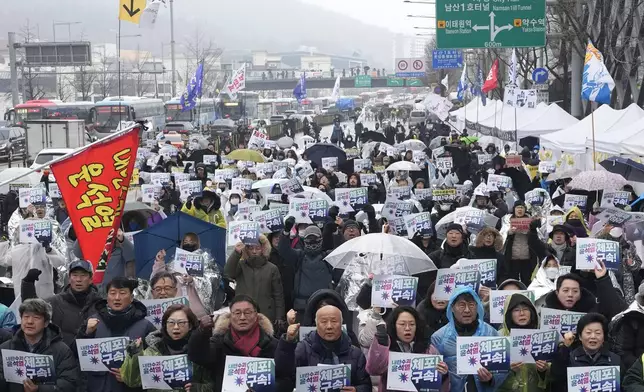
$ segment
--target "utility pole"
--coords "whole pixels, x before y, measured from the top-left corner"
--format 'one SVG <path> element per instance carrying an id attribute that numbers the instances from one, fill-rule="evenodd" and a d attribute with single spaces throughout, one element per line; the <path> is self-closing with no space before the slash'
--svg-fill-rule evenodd
<path id="1" fill-rule="evenodd" d="M 573 41 L 570 46 L 572 51 L 571 72 L 571 115 L 579 119 L 582 115 L 581 95 L 582 69 L 583 64 L 581 56 L 575 48 L 575 44 Z M 581 20 L 583 8 L 580 0 L 575 0 L 574 8 L 575 12 L 575 20 Z M 583 43 L 579 43 L 583 48 Z"/>
<path id="2" fill-rule="evenodd" d="M 18 73 L 17 66 L 16 43 L 16 36 L 15 32 L 8 32 L 8 39 L 9 53 L 10 63 L 11 85 L 12 99 L 12 103 L 14 107 L 20 104 L 20 99 L 18 91 Z M 24 79 L 23 82 L 24 85 Z"/>
<path id="3" fill-rule="evenodd" d="M 176 66 L 175 49 L 174 26 L 174 17 L 173 4 L 173 0 L 169 0 L 170 2 L 170 23 L 171 43 L 170 41 L 171 47 L 171 70 L 172 74 L 171 81 L 172 85 L 171 88 L 172 96 L 175 97 L 176 95 Z"/>

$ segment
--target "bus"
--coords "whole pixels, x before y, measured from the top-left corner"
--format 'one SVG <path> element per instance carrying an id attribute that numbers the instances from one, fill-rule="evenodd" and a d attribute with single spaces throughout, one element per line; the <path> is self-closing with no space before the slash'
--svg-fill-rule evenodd
<path id="1" fill-rule="evenodd" d="M 215 99 L 207 98 L 198 99 L 196 107 L 189 111 L 182 111 L 182 107 L 180 102 L 180 98 L 174 98 L 165 103 L 167 115 L 167 122 L 190 122 L 195 126 L 210 124 L 217 119 L 217 107 Z"/>
<path id="2" fill-rule="evenodd" d="M 92 116 L 93 102 L 70 102 L 66 103 L 58 100 L 48 100 L 32 100 L 18 105 L 5 113 L 5 120 L 12 125 L 23 125 L 25 121 L 48 119 L 77 119 L 84 120 L 86 124 L 90 124 L 94 122 Z"/>
<path id="3" fill-rule="evenodd" d="M 99 133 L 110 133 L 121 128 L 122 122 L 141 121 L 146 121 L 151 123 L 151 128 L 144 139 L 153 139 L 157 133 L 165 129 L 166 125 L 166 110 L 164 102 L 160 99 L 156 99 L 135 97 L 107 97 L 102 101 L 96 102 L 92 111 L 95 120 L 93 130 Z"/>
<path id="4" fill-rule="evenodd" d="M 220 118 L 228 118 L 234 121 L 237 121 L 241 119 L 248 119 L 249 121 L 258 117 L 259 103 L 259 94 L 255 92 L 240 91 L 237 95 L 237 99 L 233 100 L 226 94 L 222 94 L 219 102 Z"/>

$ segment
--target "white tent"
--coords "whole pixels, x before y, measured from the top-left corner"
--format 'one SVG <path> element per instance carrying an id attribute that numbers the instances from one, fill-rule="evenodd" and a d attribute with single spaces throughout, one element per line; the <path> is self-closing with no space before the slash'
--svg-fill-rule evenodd
<path id="1" fill-rule="evenodd" d="M 541 136 L 541 146 L 547 149 L 576 154 L 582 154 L 586 152 L 586 144 L 588 139 L 592 138 L 593 128 L 593 116 L 589 115 L 577 123 L 560 131 Z M 644 116 L 644 111 L 635 104 L 631 104 L 628 108 L 620 110 L 615 110 L 607 105 L 600 106 L 594 113 L 594 126 L 595 138 L 603 134 L 611 134 L 627 127 L 636 122 Z"/>
<path id="2" fill-rule="evenodd" d="M 517 108 L 507 105 L 501 105 L 498 111 L 490 116 L 479 121 L 481 134 L 498 137 L 503 140 L 514 140 L 514 132 L 531 123 L 541 115 L 547 108 L 547 104 L 541 103 L 535 108 L 529 108 L 525 107 Z"/>
<path id="3" fill-rule="evenodd" d="M 455 111 L 450 113 L 450 117 L 452 118 L 456 117 L 456 121 L 450 121 L 457 129 L 462 130 L 465 126 L 466 115 L 467 117 L 467 122 L 472 124 L 494 115 L 494 113 L 502 107 L 502 102 L 494 99 L 487 99 L 485 107 L 481 102 L 480 97 L 477 96 L 465 106 Z"/>
<path id="4" fill-rule="evenodd" d="M 621 129 L 618 129 L 614 132 L 600 134 L 595 136 L 595 151 L 613 155 L 629 155 L 644 156 L 644 117 L 639 120 Z M 593 140 L 590 138 L 586 140 L 586 146 L 589 150 L 593 148 Z"/>
<path id="5" fill-rule="evenodd" d="M 555 103 L 551 103 L 545 110 L 540 113 L 540 116 L 530 123 L 517 129 L 519 138 L 531 136 L 540 137 L 543 135 L 559 131 L 575 124 L 580 121 L 568 113 Z"/>

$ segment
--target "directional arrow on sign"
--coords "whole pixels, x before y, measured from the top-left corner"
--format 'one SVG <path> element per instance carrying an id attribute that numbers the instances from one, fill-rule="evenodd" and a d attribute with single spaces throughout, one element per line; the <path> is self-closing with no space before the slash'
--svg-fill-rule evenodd
<path id="1" fill-rule="evenodd" d="M 489 30 L 489 26 L 481 26 L 475 25 L 471 28 L 476 31 L 485 30 Z"/>
<path id="2" fill-rule="evenodd" d="M 130 17 L 133 17 L 141 11 L 140 8 L 136 8 L 135 10 L 134 0 L 130 0 L 130 5 L 129 9 L 125 3 L 123 6 L 123 7 Z"/>

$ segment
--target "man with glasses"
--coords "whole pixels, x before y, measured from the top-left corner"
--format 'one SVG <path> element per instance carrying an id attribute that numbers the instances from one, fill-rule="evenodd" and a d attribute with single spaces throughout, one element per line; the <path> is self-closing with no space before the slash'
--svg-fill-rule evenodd
<path id="1" fill-rule="evenodd" d="M 271 321 L 261 313 L 258 304 L 251 297 L 244 295 L 237 295 L 232 300 L 230 306 L 230 313 L 221 314 L 214 324 L 212 316 L 208 315 L 201 318 L 199 328 L 192 333 L 188 345 L 188 357 L 190 361 L 205 368 L 211 372 L 211 378 L 215 380 L 214 391 L 222 391 L 223 373 L 225 369 L 226 356 L 237 356 L 267 358 L 274 358 L 277 345 L 277 340 L 273 337 L 274 331 Z M 274 390 L 278 391 L 285 390 L 278 387 Z"/>
<path id="2" fill-rule="evenodd" d="M 479 369 L 477 375 L 462 376 L 457 374 L 457 352 L 456 341 L 458 336 L 466 337 L 473 336 L 498 336 L 498 332 L 483 320 L 484 314 L 483 304 L 477 294 L 470 287 L 461 287 L 453 293 L 448 304 L 447 311 L 448 324 L 443 327 L 433 334 L 431 338 L 431 344 L 438 349 L 449 369 L 450 381 L 450 390 L 454 391 L 481 392 L 495 390 L 501 385 L 507 376 L 507 372 L 502 371 L 496 372 L 491 372 L 484 368 Z"/>
<path id="3" fill-rule="evenodd" d="M 161 271 L 153 276 L 150 282 L 152 289 L 152 295 L 153 299 L 161 299 L 176 298 L 178 291 L 177 286 L 178 282 L 177 279 L 173 273 L 166 271 Z"/>

